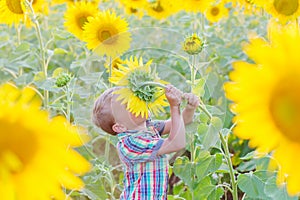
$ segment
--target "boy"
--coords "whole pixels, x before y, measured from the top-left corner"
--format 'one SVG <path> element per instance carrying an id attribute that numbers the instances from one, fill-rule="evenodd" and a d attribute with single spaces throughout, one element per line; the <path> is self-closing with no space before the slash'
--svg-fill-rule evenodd
<path id="1" fill-rule="evenodd" d="M 166 154 L 178 151 L 185 147 L 185 125 L 192 122 L 195 110 L 199 104 L 199 99 L 194 95 L 190 93 L 185 93 L 184 96 L 188 103 L 181 115 L 180 109 L 180 105 L 183 93 L 171 85 L 166 85 L 165 94 L 170 106 L 171 119 L 164 122 L 153 122 L 140 116 L 137 117 L 126 110 L 126 105 L 122 105 L 119 101 L 116 101 L 117 95 L 112 93 L 118 88 L 111 88 L 106 91 L 96 100 L 93 111 L 93 122 L 99 127 L 108 133 L 117 136 L 119 140 L 117 147 L 118 153 L 124 167 L 124 189 L 119 199 L 124 200 L 163 200 L 167 199 L 168 176 L 168 162 Z M 169 135 L 165 140 L 159 135 L 169 133 Z"/>

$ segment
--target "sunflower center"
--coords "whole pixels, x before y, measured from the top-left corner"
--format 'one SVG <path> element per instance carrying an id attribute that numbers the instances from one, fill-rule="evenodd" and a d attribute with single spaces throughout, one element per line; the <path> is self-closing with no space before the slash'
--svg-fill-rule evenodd
<path id="1" fill-rule="evenodd" d="M 253 4 L 254 4 L 253 0 L 245 0 L 245 2 L 252 5 Z"/>
<path id="2" fill-rule="evenodd" d="M 87 21 L 87 16 L 83 15 L 85 16 L 82 16 L 78 17 L 77 22 L 78 27 L 81 27 L 79 28 L 83 30 L 83 26 L 88 20 Z"/>
<path id="3" fill-rule="evenodd" d="M 18 14 L 22 14 L 24 13 L 22 9 L 21 2 L 20 0 L 6 0 L 6 4 L 9 10 L 14 13 Z"/>
<path id="4" fill-rule="evenodd" d="M 214 7 L 211 9 L 211 13 L 213 16 L 217 16 L 220 12 L 219 8 L 218 7 Z"/>
<path id="5" fill-rule="evenodd" d="M 129 87 L 134 94 L 136 96 L 142 100 L 148 103 L 154 101 L 154 98 L 155 94 L 157 91 L 156 87 L 152 85 L 146 85 L 142 87 L 140 87 L 140 84 L 144 82 L 152 81 L 154 80 L 152 76 L 150 74 L 143 70 L 136 70 L 129 74 L 128 79 L 129 83 Z"/>
<path id="6" fill-rule="evenodd" d="M 116 42 L 117 38 L 118 38 L 116 34 L 113 33 L 117 31 L 112 30 L 112 27 L 109 28 L 100 30 L 99 29 L 98 36 L 99 39 L 102 43 L 107 44 L 112 44 Z"/>
<path id="7" fill-rule="evenodd" d="M 130 13 L 137 13 L 138 11 L 138 10 L 132 7 L 130 7 Z"/>
<path id="8" fill-rule="evenodd" d="M 286 16 L 288 16 L 292 15 L 298 10 L 299 4 L 298 0 L 274 0 L 273 4 L 275 9 L 277 12 Z"/>
<path id="9" fill-rule="evenodd" d="M 270 107 L 271 115 L 277 127 L 286 137 L 292 141 L 300 142 L 300 92 L 299 94 L 300 88 L 300 80 L 289 80 L 280 84 L 273 93 L 271 98 Z"/>
<path id="10" fill-rule="evenodd" d="M 8 172 L 12 174 L 17 173 L 24 169 L 30 162 L 34 156 L 36 151 L 36 139 L 32 131 L 28 130 L 20 124 L 12 123 L 5 119 L 0 119 L 0 165 L 4 166 Z"/>
<path id="11" fill-rule="evenodd" d="M 154 11 L 159 13 L 164 11 L 164 9 L 161 5 L 159 1 L 151 8 L 154 10 Z"/>

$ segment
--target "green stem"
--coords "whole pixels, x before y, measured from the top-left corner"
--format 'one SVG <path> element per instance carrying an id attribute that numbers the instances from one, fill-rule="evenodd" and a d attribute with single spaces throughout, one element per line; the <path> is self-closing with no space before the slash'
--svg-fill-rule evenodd
<path id="1" fill-rule="evenodd" d="M 110 55 L 109 60 L 109 79 L 112 75 L 112 58 Z M 112 84 L 109 80 L 109 88 L 113 87 L 112 86 Z"/>
<path id="2" fill-rule="evenodd" d="M 163 88 L 165 88 L 167 87 L 163 84 L 157 82 L 147 81 L 148 82 L 143 82 L 138 86 L 141 87 L 148 85 L 155 86 Z"/>
<path id="3" fill-rule="evenodd" d="M 108 134 L 106 134 L 105 143 L 105 159 L 109 164 L 109 158 L 110 144 L 110 138 Z"/>
<path id="4" fill-rule="evenodd" d="M 235 177 L 233 166 L 232 164 L 230 155 L 227 141 L 227 137 L 226 140 L 220 131 L 219 134 L 221 141 L 222 145 L 224 149 L 225 158 L 227 162 L 229 169 L 230 176 L 231 180 L 232 192 L 233 200 L 238 200 L 238 194 L 237 185 L 237 181 Z"/>
<path id="5" fill-rule="evenodd" d="M 194 87 L 195 85 L 195 80 L 196 72 L 195 68 L 196 62 L 196 55 L 192 55 L 192 59 L 191 74 L 191 83 L 192 83 L 191 87 Z"/>
<path id="6" fill-rule="evenodd" d="M 105 145 L 105 158 L 107 162 L 109 162 L 110 146 L 110 139 L 108 135 L 106 136 Z M 109 79 L 112 75 L 112 58 L 110 55 L 109 60 Z M 112 84 L 109 80 L 109 88 L 113 87 L 112 86 Z"/>
<path id="7" fill-rule="evenodd" d="M 190 68 L 191 74 L 191 92 L 192 90 L 195 86 L 195 78 L 196 70 L 195 72 L 196 56 L 194 55 L 192 55 L 192 63 Z M 193 163 L 194 165 L 195 159 L 195 149 L 194 142 L 195 138 L 194 134 L 191 134 L 191 148 L 190 146 L 191 154 L 191 163 Z M 192 183 L 195 183 L 196 182 L 195 177 L 195 171 L 192 171 Z M 192 199 L 194 200 L 194 190 L 192 187 Z M 194 167 L 193 168 L 194 170 Z"/>
<path id="8" fill-rule="evenodd" d="M 207 109 L 205 105 L 202 101 L 203 100 L 199 99 L 200 100 L 200 104 L 199 107 L 209 118 L 210 121 L 212 119 L 212 115 L 210 113 Z"/>
<path id="9" fill-rule="evenodd" d="M 26 0 L 25 3 L 26 5 L 29 9 L 32 15 L 32 22 L 34 23 L 37 36 L 40 47 L 41 55 L 41 60 L 42 70 L 44 74 L 46 80 L 48 75 L 48 73 L 47 75 L 48 67 L 46 63 L 46 54 L 44 44 L 42 38 L 41 30 L 40 27 L 39 23 L 37 19 L 37 17 L 32 6 L 32 1 L 28 2 L 30 1 Z M 44 106 L 47 110 L 48 109 L 49 99 L 49 92 L 48 90 L 44 90 Z"/>
<path id="10" fill-rule="evenodd" d="M 20 45 L 21 43 L 21 33 L 22 25 L 20 24 L 17 28 L 17 44 Z M 23 72 L 23 69 L 20 65 L 19 70 L 19 77 L 22 76 Z"/>
<path id="11" fill-rule="evenodd" d="M 67 92 L 66 90 L 67 96 L 67 119 L 70 123 L 71 121 L 71 97 L 72 99 L 70 90 L 69 85 L 65 86 L 67 87 Z"/>

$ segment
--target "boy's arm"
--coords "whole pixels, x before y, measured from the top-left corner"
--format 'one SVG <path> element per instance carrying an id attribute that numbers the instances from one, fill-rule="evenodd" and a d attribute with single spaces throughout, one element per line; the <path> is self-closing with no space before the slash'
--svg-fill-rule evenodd
<path id="1" fill-rule="evenodd" d="M 199 105 L 199 98 L 195 95 L 191 93 L 185 93 L 184 96 L 185 99 L 187 99 L 187 103 L 188 102 L 186 107 L 183 111 L 182 114 L 183 120 L 185 125 L 192 123 L 194 114 L 196 109 Z M 165 120 L 165 125 L 162 134 L 167 134 L 170 132 L 172 124 L 170 119 L 166 121 Z"/>
<path id="2" fill-rule="evenodd" d="M 165 139 L 157 154 L 158 155 L 166 154 L 174 152 L 184 148 L 186 143 L 185 132 L 185 128 L 183 119 L 182 115 L 180 111 L 181 96 L 181 92 L 177 89 L 174 87 L 170 85 L 168 85 L 166 89 L 166 96 L 170 104 L 171 119 L 170 122 L 171 124 L 169 137 Z"/>

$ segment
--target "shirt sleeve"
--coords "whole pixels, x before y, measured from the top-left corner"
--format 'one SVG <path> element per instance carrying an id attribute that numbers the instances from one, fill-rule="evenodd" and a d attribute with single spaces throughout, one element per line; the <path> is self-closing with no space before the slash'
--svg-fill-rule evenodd
<path id="1" fill-rule="evenodd" d="M 137 136 L 131 135 L 132 136 L 124 137 L 118 144 L 118 148 L 121 159 L 126 162 L 144 162 L 153 160 L 157 157 L 157 153 L 161 146 L 162 146 L 164 139 L 145 135 L 141 135 Z"/>
<path id="2" fill-rule="evenodd" d="M 151 126 L 155 128 L 153 129 L 157 129 L 155 130 L 158 131 L 158 132 L 161 136 L 164 130 L 165 125 L 165 121 L 161 120 L 153 120 L 155 121 L 150 120 L 148 121 L 147 122 L 147 126 Z"/>

